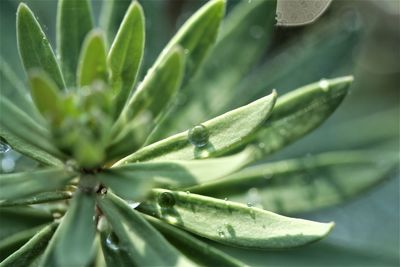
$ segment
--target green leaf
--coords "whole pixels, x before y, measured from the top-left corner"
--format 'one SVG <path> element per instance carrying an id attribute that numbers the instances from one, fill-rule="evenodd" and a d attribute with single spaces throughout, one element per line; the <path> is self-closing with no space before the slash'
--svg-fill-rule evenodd
<path id="1" fill-rule="evenodd" d="M 13 207 L 9 208 L 0 208 L 0 240 L 4 240 L 9 237 L 29 229 L 51 222 L 53 218 L 51 214 L 43 210 L 30 207 Z"/>
<path id="2" fill-rule="evenodd" d="M 43 120 L 38 112 L 32 102 L 28 100 L 28 91 L 25 85 L 17 75 L 11 68 L 7 63 L 4 58 L 0 54 L 0 77 L 1 85 L 0 96 L 11 100 L 26 113 L 28 114 L 39 123 L 43 123 Z"/>
<path id="3" fill-rule="evenodd" d="M 123 110 L 119 119 L 114 127 L 113 131 L 118 133 L 116 139 L 112 144 L 110 150 L 111 155 L 120 150 L 124 156 L 143 144 L 151 130 L 153 129 L 163 111 L 175 96 L 180 86 L 183 77 L 184 69 L 184 57 L 183 52 L 179 47 L 172 50 L 166 57 L 164 62 L 162 62 L 155 68 L 149 71 L 144 80 L 139 86 Z M 130 142 L 125 142 L 126 138 L 129 138 Z"/>
<path id="4" fill-rule="evenodd" d="M 139 207 L 140 210 L 153 215 L 175 226 L 212 240 L 228 245 L 247 248 L 262 249 L 277 249 L 301 246 L 318 240 L 326 236 L 333 227 L 333 223 L 322 223 L 286 217 L 253 207 L 249 207 L 245 205 L 224 200 L 220 200 L 204 196 L 160 189 L 154 189 L 150 197 L 148 202 L 142 203 Z"/>
<path id="5" fill-rule="evenodd" d="M 79 87 L 89 86 L 90 85 L 97 80 L 107 83 L 107 76 L 106 51 L 106 47 L 102 31 L 98 30 L 92 30 L 87 36 L 83 44 L 83 45 L 78 66 L 77 79 L 77 83 Z"/>
<path id="6" fill-rule="evenodd" d="M 276 93 L 274 92 L 271 94 L 247 105 L 231 111 L 206 122 L 203 123 L 204 131 L 209 136 L 207 144 L 200 148 L 192 145 L 188 136 L 190 131 L 186 131 L 175 135 L 143 148 L 122 160 L 131 162 L 149 160 L 167 160 L 174 159 L 187 160 L 225 154 L 230 151 L 244 144 L 248 143 L 248 139 L 252 137 L 270 115 L 275 103 Z"/>
<path id="7" fill-rule="evenodd" d="M 36 227 L 21 231 L 0 241 L 0 262 L 2 261 L 10 255 L 12 254 L 20 248 L 44 227 L 45 226 L 41 225 Z"/>
<path id="8" fill-rule="evenodd" d="M 143 179 L 143 180 L 152 178 L 156 182 L 157 186 L 166 186 L 169 188 L 180 188 L 192 185 L 200 184 L 205 182 L 214 180 L 220 178 L 236 171 L 242 168 L 246 165 L 255 160 L 257 152 L 253 148 L 249 148 L 238 154 L 231 156 L 214 159 L 194 160 L 190 161 L 176 160 L 150 162 L 126 164 L 121 163 L 121 165 L 111 170 L 123 173 L 128 177 L 133 177 Z"/>
<path id="9" fill-rule="evenodd" d="M 4 138 L 8 144 L 12 147 L 12 149 L 17 151 L 24 155 L 29 157 L 45 165 L 56 166 L 61 166 L 64 164 L 60 160 L 39 148 L 28 143 L 22 139 L 16 136 L 9 131 L 2 127 L 0 127 L 0 137 Z"/>
<path id="10" fill-rule="evenodd" d="M 340 203 L 365 191 L 387 178 L 388 174 L 395 168 L 394 155 L 380 151 L 348 151 L 344 152 L 332 152 L 295 159 L 281 161 L 253 166 L 225 178 L 188 189 L 193 193 L 223 198 L 229 196 L 230 200 L 245 203 L 249 202 L 268 210 L 287 214 L 300 213 L 334 205 Z"/>
<path id="11" fill-rule="evenodd" d="M 86 266 L 91 259 L 92 253 L 91 253 L 96 231 L 95 224 L 93 220 L 95 213 L 95 197 L 87 192 L 77 191 L 67 212 L 64 216 L 58 228 L 48 246 L 42 259 L 42 266 Z"/>
<path id="12" fill-rule="evenodd" d="M 59 93 L 59 89 L 57 86 L 46 73 L 40 70 L 31 70 L 28 74 L 32 98 L 37 108 L 40 112 L 45 118 L 60 119 L 61 114 L 60 113 L 61 97 Z"/>
<path id="13" fill-rule="evenodd" d="M 126 202 L 119 198 L 108 193 L 107 195 L 98 198 L 98 205 L 109 221 L 118 239 L 117 245 L 125 250 L 135 265 L 144 266 L 192 266 L 194 265 L 165 240 L 162 235 L 143 219 L 137 211 L 129 207 Z"/>
<path id="14" fill-rule="evenodd" d="M 20 56 L 25 69 L 27 72 L 33 69 L 41 69 L 47 73 L 55 82 L 59 88 L 64 89 L 65 85 L 60 69 L 50 44 L 48 40 L 32 12 L 26 4 L 22 3 L 18 6 L 17 17 L 17 37 Z"/>
<path id="15" fill-rule="evenodd" d="M 137 1 L 132 1 L 122 22 L 111 48 L 108 56 L 107 61 L 110 72 L 110 80 L 113 90 L 116 95 L 116 116 L 118 116 L 133 88 L 141 62 L 143 55 L 145 36 L 144 16 L 143 11 L 140 5 Z"/>
<path id="16" fill-rule="evenodd" d="M 271 115 L 257 134 L 256 138 L 248 141 L 257 142 L 265 155 L 267 155 L 279 150 L 302 137 L 322 124 L 336 109 L 341 103 L 345 96 L 347 95 L 348 89 L 353 80 L 352 76 L 338 78 L 329 80 L 325 80 L 302 87 L 278 98 L 277 102 Z"/>
<path id="17" fill-rule="evenodd" d="M 187 57 L 187 64 L 186 77 L 191 77 L 198 68 L 217 38 L 219 27 L 225 12 L 225 0 L 211 0 L 201 8 L 193 15 L 188 19 L 171 40 L 164 49 L 153 66 L 156 66 L 163 61 L 165 56 L 177 45 L 183 48 Z"/>
<path id="18" fill-rule="evenodd" d="M 100 19 L 100 24 L 101 28 L 105 30 L 108 42 L 112 43 L 126 12 L 132 0 L 109 0 L 107 1 L 103 1 L 101 10 Z"/>
<path id="19" fill-rule="evenodd" d="M 66 83 L 68 87 L 75 87 L 76 78 L 75 77 L 82 45 L 86 36 L 93 27 L 93 20 L 91 10 L 90 1 L 86 0 L 59 0 L 58 4 L 57 19 L 57 50 L 61 60 L 63 73 L 64 73 Z"/>
<path id="20" fill-rule="evenodd" d="M 198 72 L 182 90 L 181 97 L 162 123 L 155 131 L 150 138 L 151 143 L 166 137 L 171 133 L 185 129 L 186 127 L 227 111 L 225 103 L 232 101 L 232 94 L 237 85 L 262 57 L 270 42 L 275 28 L 276 0 L 267 0 L 265 1 L 242 1 L 238 3 L 223 21 L 219 38 L 207 57 Z M 243 99 L 254 90 L 251 84 L 245 93 L 237 98 Z M 265 83 L 270 74 L 261 76 Z M 263 94 L 274 86 L 264 87 Z M 178 103 L 184 101 L 184 105 Z"/>
<path id="21" fill-rule="evenodd" d="M 17 199 L 15 200 L 6 200 L 0 201 L 0 207 L 20 206 L 37 204 L 46 203 L 54 201 L 65 200 L 71 198 L 72 194 L 71 192 L 67 191 L 49 191 L 51 192 L 46 192 L 37 194 L 29 197 Z"/>
<path id="22" fill-rule="evenodd" d="M 56 228 L 57 224 L 53 223 L 45 227 L 40 231 L 22 247 L 3 261 L 0 264 L 1 267 L 12 266 L 19 267 L 24 267 L 28 266 L 38 258 L 42 253 L 45 249 Z"/>
<path id="23" fill-rule="evenodd" d="M 51 168 L 47 169 L 41 170 L 36 170 L 28 172 L 15 173 L 9 174 L 0 174 L 0 199 L 3 200 L 16 199 L 26 197 L 37 193 L 49 191 L 62 188 L 65 184 L 75 176 L 75 174 L 69 172 L 63 168 Z"/>
<path id="24" fill-rule="evenodd" d="M 169 225 L 165 223 L 150 216 L 143 215 L 146 219 L 148 221 L 167 238 L 167 240 L 182 252 L 188 257 L 196 262 L 202 266 L 245 266 L 244 264 L 219 250 L 203 242 L 184 231 L 177 228 Z"/>
<path id="25" fill-rule="evenodd" d="M 54 146 L 51 142 L 51 136 L 48 130 L 39 125 L 34 121 L 30 117 L 9 101 L 4 98 L 0 98 L 0 126 L 2 132 L 9 136 L 3 136 L 7 141 L 7 137 L 11 137 L 12 139 L 21 140 L 29 144 L 33 147 L 37 147 L 46 152 L 50 154 L 55 156 L 62 157 L 62 154 Z"/>

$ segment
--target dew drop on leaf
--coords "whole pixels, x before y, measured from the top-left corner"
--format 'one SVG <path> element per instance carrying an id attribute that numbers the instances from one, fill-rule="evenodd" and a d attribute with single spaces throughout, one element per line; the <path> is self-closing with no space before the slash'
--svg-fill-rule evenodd
<path id="1" fill-rule="evenodd" d="M 225 235 L 224 231 L 220 228 L 218 228 L 217 231 L 219 237 L 221 238 L 225 238 Z"/>
<path id="2" fill-rule="evenodd" d="M 108 246 L 111 250 L 115 251 L 119 250 L 118 243 L 118 238 L 114 233 L 110 233 L 107 237 L 106 242 L 107 248 Z"/>
<path id="3" fill-rule="evenodd" d="M 127 201 L 128 206 L 133 209 L 137 208 L 141 203 L 139 202 L 131 201 Z"/>
<path id="4" fill-rule="evenodd" d="M 166 208 L 170 208 L 174 206 L 176 202 L 175 203 L 175 198 L 172 193 L 166 192 L 162 192 L 158 197 L 158 202 L 161 207 Z"/>
<path id="5" fill-rule="evenodd" d="M 328 92 L 329 86 L 329 81 L 325 79 L 323 79 L 319 82 L 319 86 L 322 90 L 326 92 L 327 90 Z"/>
<path id="6" fill-rule="evenodd" d="M 198 125 L 189 130 L 188 135 L 188 139 L 190 143 L 199 148 L 206 146 L 208 142 L 209 137 L 209 133 L 207 128 L 203 125 L 199 124 L 201 125 Z"/>
<path id="7" fill-rule="evenodd" d="M 10 172 L 14 171 L 15 167 L 15 163 L 14 159 L 10 158 L 11 157 L 7 157 L 1 160 L 1 169 L 2 171 L 8 173 L 6 172 Z"/>
<path id="8" fill-rule="evenodd" d="M 5 153 L 9 151 L 10 150 L 10 146 L 9 145 L 5 143 L 0 141 L 0 153 Z"/>

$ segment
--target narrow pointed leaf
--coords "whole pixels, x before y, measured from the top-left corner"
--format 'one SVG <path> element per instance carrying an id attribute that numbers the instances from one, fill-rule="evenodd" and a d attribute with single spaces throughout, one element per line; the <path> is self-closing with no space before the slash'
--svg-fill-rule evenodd
<path id="1" fill-rule="evenodd" d="M 220 178 L 236 171 L 253 161 L 256 157 L 256 152 L 253 148 L 249 148 L 238 154 L 231 156 L 214 159 L 195 160 L 189 161 L 175 160 L 150 162 L 127 164 L 123 164 L 111 170 L 123 173 L 130 177 L 145 179 L 153 178 L 158 186 L 166 186 L 170 188 L 182 188 L 187 186 L 199 184 Z"/>
<path id="2" fill-rule="evenodd" d="M 52 155 L 62 157 L 62 155 L 54 146 L 51 142 L 51 136 L 48 130 L 39 125 L 34 121 L 26 114 L 13 104 L 6 99 L 2 98 L 0 100 L 0 114 L 1 112 L 0 121 L 0 128 L 6 135 L 15 136 L 15 140 L 16 139 L 22 140 L 27 143 L 34 147 L 37 147 Z M 7 136 L 3 137 L 7 140 Z"/>
<path id="3" fill-rule="evenodd" d="M 46 192 L 37 194 L 29 197 L 16 199 L 14 200 L 6 200 L 0 201 L 0 208 L 4 207 L 19 206 L 31 205 L 45 203 L 55 201 L 71 199 L 72 193 L 68 191 L 49 191 L 51 192 Z"/>
<path id="4" fill-rule="evenodd" d="M 102 32 L 98 30 L 94 30 L 87 36 L 83 44 L 78 67 L 77 79 L 77 83 L 79 87 L 89 86 L 90 85 L 97 80 L 107 83 L 107 76 L 106 51 L 106 47 L 104 39 Z"/>
<path id="5" fill-rule="evenodd" d="M 1 262 L 12 254 L 18 250 L 34 236 L 48 224 L 44 225 L 36 226 L 36 227 L 21 231 L 0 241 L 0 262 Z"/>
<path id="6" fill-rule="evenodd" d="M 36 170 L 28 172 L 15 173 L 9 174 L 0 174 L 0 200 L 16 199 L 26 197 L 37 193 L 50 191 L 52 190 L 61 189 L 68 181 L 74 177 L 74 174 L 67 171 L 63 168 L 51 168 L 43 170 Z"/>
<path id="7" fill-rule="evenodd" d="M 45 118 L 56 118 L 60 116 L 61 97 L 58 92 L 59 92 L 59 88 L 57 86 L 45 72 L 36 70 L 31 70 L 28 74 L 32 98 L 37 108 L 40 112 Z"/>
<path id="8" fill-rule="evenodd" d="M 102 2 L 101 12 L 99 22 L 101 28 L 105 30 L 108 42 L 111 44 L 117 32 L 127 10 L 132 0 L 110 0 Z"/>
<path id="9" fill-rule="evenodd" d="M 211 0 L 189 18 L 167 45 L 162 52 L 154 65 L 154 67 L 160 63 L 173 47 L 177 45 L 183 48 L 187 56 L 187 63 L 188 65 L 186 73 L 187 77 L 191 77 L 198 68 L 217 38 L 219 27 L 225 12 L 225 0 Z"/>
<path id="10" fill-rule="evenodd" d="M 110 81 L 113 89 L 116 95 L 116 116 L 121 111 L 130 93 L 133 88 L 142 59 L 143 55 L 145 35 L 144 24 L 144 16 L 143 11 L 140 5 L 137 1 L 132 1 L 123 20 L 110 50 L 107 61 L 110 71 Z"/>
<path id="11" fill-rule="evenodd" d="M 182 98 L 177 103 L 183 101 L 184 105 L 175 105 L 161 125 L 149 136 L 149 143 L 161 140 L 177 130 L 181 131 L 190 125 L 222 113 L 233 108 L 226 108 L 226 103 L 232 102 L 232 96 L 238 84 L 258 62 L 268 47 L 276 27 L 276 0 L 265 0 L 263 1 L 242 1 L 238 3 L 223 21 L 219 38 L 207 57 L 198 72 L 182 90 Z M 250 84 L 246 92 L 236 98 L 243 99 L 254 90 Z M 263 81 L 269 78 L 270 73 L 262 76 Z M 264 93 L 274 86 L 264 87 Z M 243 101 L 236 107 L 243 105 Z M 247 103 L 251 101 L 247 98 Z"/>
<path id="12" fill-rule="evenodd" d="M 39 148 L 35 146 L 28 143 L 22 139 L 18 137 L 3 127 L 0 127 L 0 135 L 12 148 L 12 149 L 17 151 L 24 155 L 33 159 L 45 165 L 54 166 L 62 166 L 63 164 L 61 161 L 50 154 Z"/>
<path id="13" fill-rule="evenodd" d="M 193 264 L 165 240 L 163 236 L 141 217 L 137 211 L 129 207 L 125 201 L 111 194 L 108 194 L 98 199 L 98 205 L 107 218 L 111 225 L 119 240 L 118 245 L 126 250 L 131 259 L 136 265 L 143 266 L 193 266 Z"/>
<path id="14" fill-rule="evenodd" d="M 176 47 L 170 54 L 166 56 L 165 62 L 161 63 L 156 70 L 151 70 L 127 104 L 121 114 L 114 131 L 120 133 L 116 140 L 110 149 L 110 153 L 114 154 L 113 151 L 119 151 L 118 146 L 123 148 L 120 153 L 125 155 L 134 150 L 134 146 L 139 147 L 143 144 L 148 135 L 153 128 L 162 112 L 176 95 L 176 93 L 180 86 L 183 77 L 184 69 L 183 51 Z M 130 140 L 130 142 L 125 142 L 126 135 Z"/>
<path id="15" fill-rule="evenodd" d="M 64 73 L 66 83 L 68 87 L 74 87 L 76 82 L 76 71 L 78 66 L 79 56 L 84 39 L 88 33 L 93 27 L 93 22 L 90 5 L 90 1 L 86 0 L 61 0 L 58 2 L 57 21 L 57 50 L 61 60 L 63 73 Z"/>
<path id="16" fill-rule="evenodd" d="M 316 128 L 324 122 L 336 109 L 341 103 L 344 98 L 347 94 L 349 87 L 353 81 L 353 77 L 348 76 L 329 80 L 325 80 L 302 87 L 279 98 L 270 117 L 264 124 L 261 130 L 257 133 L 257 137 L 253 141 L 259 143 L 265 155 L 272 153 L 297 140 Z"/>
<path id="17" fill-rule="evenodd" d="M 265 249 L 277 249 L 295 247 L 317 241 L 327 235 L 333 227 L 333 223 L 322 223 L 286 217 L 253 207 L 249 207 L 245 205 L 224 200 L 220 200 L 195 194 L 188 194 L 185 192 L 177 192 L 160 189 L 154 189 L 147 203 L 142 203 L 139 207 L 140 210 L 150 214 L 154 214 L 159 218 L 173 225 L 209 239 L 228 245 L 248 248 Z"/>
<path id="18" fill-rule="evenodd" d="M 34 15 L 27 5 L 21 3 L 18 8 L 17 15 L 17 33 L 18 47 L 22 62 L 26 71 L 30 71 L 32 69 L 41 69 L 47 73 L 55 82 L 59 88 L 64 89 L 65 87 L 64 81 L 59 67 L 53 51 L 48 40 L 40 26 Z"/>
<path id="19" fill-rule="evenodd" d="M 144 215 L 147 221 L 148 221 L 167 238 L 167 240 L 182 252 L 188 257 L 196 262 L 202 266 L 237 266 L 244 266 L 246 265 L 210 245 L 203 242 L 184 231 L 177 228 L 169 225 L 161 221 L 150 216 Z"/>
<path id="20" fill-rule="evenodd" d="M 43 123 L 43 120 L 32 102 L 28 98 L 29 91 L 27 89 L 25 85 L 17 75 L 11 68 L 0 54 L 0 96 L 11 100 L 26 113 L 31 115 L 29 116 L 39 123 Z"/>
<path id="21" fill-rule="evenodd" d="M 62 220 L 49 245 L 46 250 L 42 260 L 42 266 L 86 266 L 91 259 L 92 254 L 91 253 L 93 244 L 95 237 L 95 225 L 92 217 L 95 215 L 95 199 L 93 195 L 81 191 L 77 191 L 71 205 Z"/>
<path id="22" fill-rule="evenodd" d="M 20 267 L 24 267 L 28 266 L 38 258 L 43 252 L 48 244 L 50 239 L 55 231 L 57 225 L 58 224 L 54 223 L 47 226 L 40 231 L 23 246 L 3 261 L 0 264 L 1 267 L 11 266 Z"/>
<path id="23" fill-rule="evenodd" d="M 237 173 L 217 181 L 187 189 L 198 194 L 222 198 L 228 196 L 231 200 L 245 203 L 249 202 L 255 205 L 259 205 L 268 210 L 288 214 L 298 213 L 310 211 L 340 203 L 367 190 L 385 179 L 390 172 L 394 170 L 396 163 L 393 154 L 380 151 L 347 151 L 343 152 L 333 152 L 293 159 L 263 164 L 247 168 Z"/>
<path id="24" fill-rule="evenodd" d="M 270 114 L 275 103 L 276 93 L 274 92 L 271 94 L 240 108 L 231 111 L 201 124 L 205 127 L 209 136 L 207 145 L 201 148 L 192 145 L 188 137 L 189 131 L 183 132 L 148 146 L 125 158 L 121 161 L 131 161 L 129 162 L 148 160 L 166 160 L 172 159 L 189 160 L 200 157 L 209 156 L 222 155 L 244 144 L 248 143 L 248 141 L 263 124 Z"/>

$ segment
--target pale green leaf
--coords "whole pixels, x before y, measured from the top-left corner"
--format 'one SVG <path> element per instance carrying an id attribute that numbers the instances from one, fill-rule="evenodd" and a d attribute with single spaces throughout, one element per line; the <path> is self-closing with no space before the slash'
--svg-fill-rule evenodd
<path id="1" fill-rule="evenodd" d="M 58 0 L 57 23 L 57 51 L 60 57 L 62 69 L 64 74 L 65 80 L 68 87 L 74 87 L 76 84 L 76 72 L 82 45 L 86 36 L 93 27 L 93 20 L 91 12 L 90 0 Z"/>
<path id="2" fill-rule="evenodd" d="M 108 42 L 112 43 L 126 12 L 132 0 L 109 0 L 102 2 L 101 12 L 99 21 L 101 28 L 105 30 Z"/>
<path id="3" fill-rule="evenodd" d="M 12 148 L 12 149 L 17 151 L 24 155 L 33 159 L 45 165 L 56 166 L 62 166 L 63 163 L 58 159 L 48 153 L 37 147 L 28 143 L 10 132 L 3 127 L 0 127 L 0 135 Z"/>
<path id="4" fill-rule="evenodd" d="M 230 200 L 245 203 L 249 202 L 268 210 L 287 214 L 300 213 L 334 205 L 345 201 L 367 190 L 385 179 L 395 167 L 395 155 L 382 151 L 346 151 L 342 152 L 332 152 L 316 155 L 312 155 L 301 158 L 262 164 L 247 168 L 239 172 L 214 182 L 187 189 L 198 194 L 222 198 L 229 197 Z"/>
<path id="5" fill-rule="evenodd" d="M 243 263 L 217 249 L 206 243 L 205 243 L 186 232 L 165 223 L 150 216 L 143 215 L 149 222 L 167 238 L 167 240 L 188 257 L 196 262 L 202 266 L 237 266 L 245 266 Z"/>
<path id="6" fill-rule="evenodd" d="M 179 192 L 160 189 L 154 189 L 150 197 L 148 202 L 142 203 L 139 207 L 140 210 L 157 217 L 173 225 L 201 236 L 227 245 L 249 248 L 262 249 L 280 249 L 301 246 L 318 240 L 326 236 L 332 229 L 334 223 L 322 223 L 286 217 L 254 207 L 249 207 L 245 205 L 224 200 L 221 200 L 185 192 Z"/>
<path id="7" fill-rule="evenodd" d="M 79 87 L 89 86 L 96 81 L 102 81 L 107 83 L 107 76 L 106 51 L 106 47 L 102 31 L 94 30 L 88 34 L 83 44 L 83 45 L 78 66 L 77 79 L 77 83 Z"/>
<path id="8" fill-rule="evenodd" d="M 152 143 L 166 137 L 172 133 L 183 130 L 188 126 L 202 121 L 231 109 L 223 109 L 232 99 L 232 94 L 239 83 L 261 58 L 268 47 L 275 29 L 276 0 L 265 0 L 263 1 L 242 1 L 236 5 L 223 21 L 219 38 L 207 57 L 198 72 L 182 90 L 181 97 L 160 126 L 153 132 L 148 141 Z M 253 86 L 249 85 L 246 92 L 237 97 L 241 99 L 246 98 L 253 90 Z M 270 74 L 261 76 L 263 81 L 268 80 Z M 274 87 L 264 87 L 263 94 Z M 181 101 L 185 105 L 179 105 Z"/>
<path id="9" fill-rule="evenodd" d="M 21 3 L 18 8 L 17 15 L 17 33 L 18 47 L 22 62 L 26 71 L 30 71 L 32 69 L 41 69 L 47 73 L 55 82 L 60 89 L 65 89 L 65 84 L 62 75 L 53 51 L 49 42 L 34 15 L 27 5 L 23 3 Z"/>
<path id="10" fill-rule="evenodd" d="M 325 80 L 302 87 L 278 98 L 272 114 L 266 121 L 252 142 L 257 142 L 265 155 L 267 155 L 279 150 L 302 137 L 322 124 L 337 108 L 347 94 L 349 87 L 353 81 L 353 77 L 349 76 L 329 80 Z"/>
<path id="11" fill-rule="evenodd" d="M 96 231 L 93 219 L 95 212 L 95 197 L 89 193 L 80 191 L 77 191 L 67 212 L 64 216 L 58 228 L 48 246 L 42 259 L 42 266 L 86 266 L 91 259 L 92 254 L 91 253 Z"/>
<path id="12" fill-rule="evenodd" d="M 125 249 L 127 253 L 135 265 L 144 266 L 193 266 L 193 264 L 165 240 L 163 236 L 141 217 L 137 211 L 129 207 L 125 201 L 111 194 L 106 195 L 98 198 L 98 205 L 109 221 L 118 239 L 118 246 Z"/>
<path id="13" fill-rule="evenodd" d="M 50 169 L 39 170 L 35 170 L 27 172 L 4 174 L 0 174 L 0 199 L 5 200 L 22 198 L 38 193 L 45 192 L 53 190 L 60 189 L 70 180 L 74 177 L 73 173 L 69 172 L 63 168 L 48 168 Z"/>
<path id="14" fill-rule="evenodd" d="M 9 138 L 23 141 L 29 144 L 33 147 L 37 147 L 46 152 L 54 156 L 62 157 L 62 154 L 54 146 L 51 142 L 51 136 L 49 131 L 38 124 L 34 121 L 26 114 L 8 100 L 4 98 L 0 98 L 0 124 L 1 132 L 8 136 L 4 136 L 5 139 Z"/>
<path id="15" fill-rule="evenodd" d="M 126 164 L 121 163 L 121 165 L 111 169 L 116 172 L 125 173 L 126 176 L 131 177 L 143 179 L 143 180 L 153 178 L 157 186 L 161 186 L 171 188 L 180 188 L 192 185 L 200 184 L 205 182 L 214 180 L 222 177 L 241 169 L 246 165 L 255 160 L 257 154 L 254 148 L 249 148 L 238 154 L 231 156 L 213 159 L 195 160 L 188 161 L 176 160 L 149 162 Z"/>
<path id="16" fill-rule="evenodd" d="M 118 116 L 133 88 L 142 59 L 145 39 L 144 18 L 143 10 L 137 1 L 132 1 L 122 22 L 108 55 L 107 61 L 110 72 L 110 80 L 112 88 L 116 95 L 116 116 Z"/>
<path id="17" fill-rule="evenodd" d="M 153 66 L 157 66 L 171 50 L 177 45 L 183 48 L 187 56 L 187 69 L 185 75 L 190 78 L 199 67 L 201 63 L 216 40 L 220 24 L 223 18 L 225 11 L 225 0 L 211 0 L 201 8 L 193 15 L 188 19 L 171 40 L 164 49 Z"/>
<path id="18" fill-rule="evenodd" d="M 155 69 L 149 71 L 144 80 L 139 86 L 123 110 L 115 126 L 113 131 L 118 133 L 115 141 L 111 144 L 110 153 L 112 157 L 116 152 L 125 156 L 143 144 L 151 130 L 153 129 L 163 111 L 175 96 L 180 86 L 184 72 L 184 55 L 181 49 L 177 48 L 172 50 L 165 58 L 165 61 L 160 63 Z"/>
<path id="19" fill-rule="evenodd" d="M 0 264 L 1 267 L 11 266 L 18 267 L 24 267 L 28 266 L 39 257 L 43 252 L 48 244 L 50 239 L 55 231 L 57 224 L 53 223 L 45 227 L 40 231 L 23 246 L 3 261 Z"/>
<path id="20" fill-rule="evenodd" d="M 168 160 L 172 159 L 187 160 L 212 156 L 221 155 L 226 153 L 246 143 L 264 123 L 271 113 L 275 103 L 276 93 L 274 92 L 271 94 L 240 108 L 231 111 L 206 122 L 202 124 L 205 128 L 209 137 L 206 145 L 200 148 L 192 145 L 188 137 L 189 131 L 180 133 L 143 148 L 122 160 L 131 162 L 149 160 Z"/>
<path id="21" fill-rule="evenodd" d="M 51 192 L 46 192 L 37 194 L 29 197 L 16 199 L 14 200 L 4 200 L 0 201 L 0 207 L 20 206 L 37 204 L 46 203 L 54 201 L 65 200 L 71 198 L 72 194 L 71 192 L 67 191 L 49 191 Z"/>

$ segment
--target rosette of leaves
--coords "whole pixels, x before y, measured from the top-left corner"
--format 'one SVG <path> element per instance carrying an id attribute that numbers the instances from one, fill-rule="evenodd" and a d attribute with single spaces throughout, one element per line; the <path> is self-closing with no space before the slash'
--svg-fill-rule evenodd
<path id="1" fill-rule="evenodd" d="M 3 143 L 41 163 L 44 168 L 20 173 L 0 175 L 1 247 L 2 266 L 224 266 L 243 266 L 241 262 L 220 251 L 203 238 L 231 246 L 255 249 L 280 249 L 301 246 L 326 237 L 334 223 L 322 223 L 287 217 L 270 212 L 278 210 L 294 213 L 335 204 L 370 187 L 382 179 L 391 166 L 374 169 L 375 154 L 357 151 L 328 153 L 309 157 L 245 167 L 253 162 L 281 149 L 317 127 L 341 104 L 353 79 L 348 77 L 325 80 L 304 86 L 278 98 L 275 91 L 253 102 L 198 124 L 187 130 L 162 139 L 158 138 L 162 123 L 171 119 L 179 90 L 188 90 L 193 80 L 207 72 L 200 72 L 203 63 L 204 69 L 213 70 L 208 63 L 209 52 L 222 57 L 232 57 L 238 52 L 226 44 L 241 39 L 246 20 L 259 24 L 258 32 L 271 32 L 275 22 L 275 1 L 256 1 L 252 4 L 239 5 L 226 21 L 223 34 L 217 38 L 225 10 L 225 0 L 211 0 L 186 21 L 160 54 L 141 82 L 136 82 L 145 46 L 145 20 L 142 8 L 138 1 L 129 2 L 124 17 L 120 16 L 121 7 L 118 1 L 106 2 L 103 22 L 106 32 L 95 28 L 88 0 L 59 0 L 57 18 L 57 57 L 31 9 L 21 3 L 17 12 L 17 34 L 20 56 L 28 77 L 31 101 L 26 96 L 6 64 L 2 64 L 1 73 L 7 83 L 2 83 L 0 134 Z M 228 66 L 217 71 L 233 71 L 235 79 L 250 63 L 245 60 L 259 56 L 255 48 L 248 50 L 240 67 Z M 245 204 L 248 193 L 256 193 L 261 199 Z M 254 16 L 254 10 L 264 10 L 263 16 Z M 210 71 L 210 83 L 215 74 Z M 110 47 L 105 40 L 112 40 Z"/>

